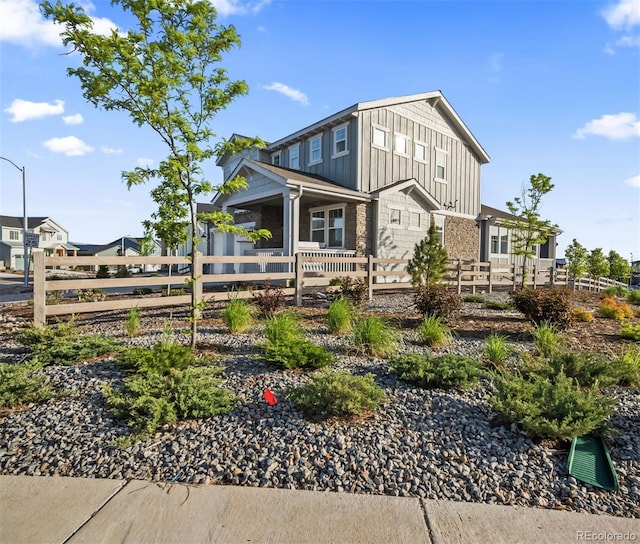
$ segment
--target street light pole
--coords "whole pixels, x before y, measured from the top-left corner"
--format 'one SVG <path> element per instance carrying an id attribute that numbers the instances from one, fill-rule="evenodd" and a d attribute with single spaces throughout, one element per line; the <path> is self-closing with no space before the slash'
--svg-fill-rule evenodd
<path id="1" fill-rule="evenodd" d="M 29 264 L 27 243 L 27 239 L 26 237 L 28 225 L 27 226 L 28 219 L 27 215 L 26 190 L 27 185 L 26 178 L 26 167 L 21 167 L 19 166 L 11 160 L 5 157 L 0 157 L 0 159 L 7 161 L 17 169 L 22 172 L 23 198 L 23 258 L 24 280 L 24 286 L 29 287 Z"/>

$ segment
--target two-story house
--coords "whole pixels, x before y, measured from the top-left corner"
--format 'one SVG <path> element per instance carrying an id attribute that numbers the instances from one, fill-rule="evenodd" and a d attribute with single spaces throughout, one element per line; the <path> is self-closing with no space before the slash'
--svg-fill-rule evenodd
<path id="1" fill-rule="evenodd" d="M 219 156 L 217 164 L 223 168 L 225 181 L 241 175 L 247 179 L 249 189 L 228 195 L 219 194 L 211 201 L 214 206 L 236 215 L 236 223 L 248 228 L 264 228 L 271 231 L 272 238 L 254 245 L 237 236 L 214 234 L 210 253 L 215 255 L 264 254 L 294 255 L 300 251 L 389 258 L 411 258 L 416 243 L 424 237 L 431 223 L 435 224 L 451 259 L 478 260 L 481 248 L 481 166 L 489 162 L 489 156 L 441 92 L 434 91 L 413 95 L 358 103 L 259 149 L 252 148 L 240 154 Z"/>
<path id="2" fill-rule="evenodd" d="M 43 248 L 46 256 L 59 256 L 76 255 L 78 248 L 68 242 L 68 231 L 62 227 L 50 217 L 27 217 L 27 233 L 39 234 L 39 248 Z M 0 261 L 6 269 L 24 270 L 23 217 L 0 216 Z"/>

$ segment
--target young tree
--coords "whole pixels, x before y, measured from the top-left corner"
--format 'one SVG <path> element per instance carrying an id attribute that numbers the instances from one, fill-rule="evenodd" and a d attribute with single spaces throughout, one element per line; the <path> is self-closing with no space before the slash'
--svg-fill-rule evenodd
<path id="1" fill-rule="evenodd" d="M 631 267 L 630 263 L 614 250 L 611 250 L 607 257 L 609 264 L 609 278 L 610 278 L 623 283 L 627 283 L 631 275 Z"/>
<path id="2" fill-rule="evenodd" d="M 591 279 L 596 280 L 602 277 L 608 277 L 609 273 L 609 263 L 601 248 L 596 248 L 589 253 L 588 260 L 588 274 Z"/>
<path id="3" fill-rule="evenodd" d="M 432 222 L 429 229 L 426 237 L 416 244 L 413 257 L 409 262 L 407 266 L 407 270 L 411 276 L 412 286 L 417 287 L 432 285 L 441 283 L 447 271 L 447 265 L 448 257 L 446 249 L 441 245 L 440 238 L 435 226 Z"/>
<path id="4" fill-rule="evenodd" d="M 583 246 L 574 238 L 571 244 L 565 249 L 565 255 L 567 262 L 567 269 L 569 277 L 573 279 L 579 278 L 585 275 L 588 268 L 587 264 L 588 254 L 588 250 Z"/>
<path id="5" fill-rule="evenodd" d="M 540 210 L 542 198 L 554 188 L 550 177 L 541 173 L 530 176 L 529 186 L 522 185 L 521 195 L 506 203 L 510 213 L 514 215 L 516 219 L 504 221 L 504 225 L 512 231 L 512 254 L 522 257 L 522 287 L 526 286 L 527 272 L 527 261 L 535 256 L 536 245 L 544 244 L 551 233 L 557 226 L 548 221 L 540 219 Z"/>
<path id="6" fill-rule="evenodd" d="M 138 168 L 121 174 L 128 187 L 154 180 L 160 183 L 151 195 L 160 207 L 146 226 L 171 245 L 187 240 L 186 225 L 191 227 L 191 255 L 195 254 L 198 241 L 197 230 L 196 199 L 213 192 L 229 193 L 246 187 L 246 179 L 236 178 L 216 187 L 206 179 L 202 166 L 205 161 L 226 152 L 237 153 L 243 148 L 262 144 L 259 139 L 243 139 L 212 146 L 213 133 L 211 123 L 215 115 L 249 90 L 245 81 L 231 81 L 221 63 L 223 54 L 240 45 L 240 39 L 234 26 L 217 26 L 215 8 L 209 0 L 111 0 L 132 16 L 135 28 L 123 32 L 114 29 L 107 36 L 94 33 L 91 18 L 78 5 L 47 1 L 40 4 L 43 15 L 61 25 L 63 42 L 81 57 L 82 66 L 68 69 L 68 74 L 79 79 L 85 98 L 97 108 L 128 113 L 135 125 L 150 128 L 166 147 L 167 155 L 156 168 Z M 230 215 L 219 212 L 207 214 L 207 219 L 224 232 L 237 232 L 254 241 L 269 234 L 266 230 L 247 232 L 234 226 Z M 197 320 L 201 303 L 192 289 L 192 311 L 191 344 L 195 346 Z M 191 267 L 191 282 L 195 281 L 198 271 Z"/>

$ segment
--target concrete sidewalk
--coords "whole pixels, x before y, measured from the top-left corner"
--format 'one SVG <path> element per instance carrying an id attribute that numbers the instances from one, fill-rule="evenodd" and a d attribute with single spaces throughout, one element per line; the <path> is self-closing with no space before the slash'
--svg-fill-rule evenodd
<path id="1" fill-rule="evenodd" d="M 253 543 L 295 544 L 318 543 L 415 544 L 496 543 L 556 543 L 590 541 L 640 540 L 640 520 L 516 507 L 352 494 L 225 486 L 189 486 L 177 483 L 45 477 L 0 476 L 0 544 L 77 543 Z"/>

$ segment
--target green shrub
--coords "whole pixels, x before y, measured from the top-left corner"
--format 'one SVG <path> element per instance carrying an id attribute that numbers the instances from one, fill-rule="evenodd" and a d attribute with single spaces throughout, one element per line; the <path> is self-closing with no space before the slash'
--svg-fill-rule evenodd
<path id="1" fill-rule="evenodd" d="M 130 338 L 138 335 L 139 330 L 140 322 L 140 314 L 138 308 L 134 307 L 129 310 L 126 320 L 125 325 L 125 329 Z"/>
<path id="2" fill-rule="evenodd" d="M 622 338 L 631 340 L 640 341 L 640 324 L 635 324 L 628 322 L 621 322 L 621 332 L 620 334 Z"/>
<path id="3" fill-rule="evenodd" d="M 389 369 L 398 375 L 401 379 L 425 388 L 444 388 L 455 387 L 463 389 L 468 388 L 476 382 L 481 371 L 480 363 L 470 358 L 452 354 L 447 354 L 439 356 L 434 356 L 427 354 L 406 354 L 390 359 Z"/>
<path id="4" fill-rule="evenodd" d="M 537 325 L 546 322 L 550 323 L 561 329 L 567 327 L 571 322 L 571 304 L 572 294 L 568 289 L 553 288 L 551 289 L 519 289 L 511 293 L 510 296 L 513 306 L 522 313 L 530 320 Z"/>
<path id="5" fill-rule="evenodd" d="M 269 343 L 276 344 L 285 344 L 293 342 L 303 337 L 303 333 L 298 320 L 293 312 L 285 312 L 269 317 L 266 321 L 264 329 L 264 333 Z"/>
<path id="6" fill-rule="evenodd" d="M 353 326 L 353 337 L 352 341 L 357 350 L 375 357 L 384 357 L 391 353 L 396 347 L 397 335 L 395 330 L 384 320 L 377 316 L 370 316 L 356 320 Z"/>
<path id="7" fill-rule="evenodd" d="M 96 278 L 99 279 L 105 279 L 110 277 L 109 267 L 106 265 L 100 265 L 96 274 Z"/>
<path id="8" fill-rule="evenodd" d="M 440 347 L 449 345 L 453 340 L 453 335 L 450 328 L 446 325 L 441 317 L 434 315 L 428 315 L 421 323 L 419 327 L 419 333 L 421 338 L 424 343 L 431 347 Z"/>
<path id="9" fill-rule="evenodd" d="M 63 291 L 57 290 L 53 291 L 46 291 L 45 304 L 48 305 L 55 305 L 60 304 L 63 298 Z"/>
<path id="10" fill-rule="evenodd" d="M 635 289 L 637 290 L 630 290 L 627 295 L 627 302 L 630 304 L 636 305 L 640 305 L 640 289 Z"/>
<path id="11" fill-rule="evenodd" d="M 419 312 L 425 315 L 435 315 L 447 320 L 454 318 L 462 306 L 462 299 L 457 293 L 443 285 L 426 285 L 416 288 L 414 296 L 415 304 Z"/>
<path id="12" fill-rule="evenodd" d="M 612 286 L 606 288 L 603 292 L 612 297 L 618 297 L 623 298 L 627 296 L 628 292 L 626 288 L 618 285 Z"/>
<path id="13" fill-rule="evenodd" d="M 326 370 L 310 376 L 310 382 L 305 385 L 287 390 L 287 395 L 296 405 L 300 409 L 312 418 L 347 417 L 364 415 L 374 412 L 387 400 L 383 389 L 375 383 L 373 374 L 368 374 L 364 376 L 355 376 L 347 371 L 335 371 Z"/>
<path id="14" fill-rule="evenodd" d="M 463 302 L 472 303 L 481 303 L 481 304 L 485 303 L 485 298 L 479 295 L 470 294 L 472 295 L 466 295 L 462 298 Z"/>
<path id="15" fill-rule="evenodd" d="M 172 288 L 167 291 L 163 291 L 161 295 L 162 296 L 179 296 L 186 295 L 188 291 L 184 288 Z"/>
<path id="16" fill-rule="evenodd" d="M 632 318 L 634 314 L 632 307 L 628 304 L 618 301 L 610 297 L 605 297 L 602 301 L 596 312 L 599 317 L 621 321 L 628 318 Z"/>
<path id="17" fill-rule="evenodd" d="M 510 350 L 508 346 L 506 337 L 495 333 L 491 333 L 486 340 L 484 348 L 484 354 L 487 360 L 497 367 L 501 367 L 506 361 L 510 353 Z"/>
<path id="18" fill-rule="evenodd" d="M 332 334 L 341 335 L 349 333 L 351 330 L 354 309 L 352 303 L 346 298 L 340 297 L 330 303 L 327 315 L 327 325 L 329 330 Z"/>
<path id="19" fill-rule="evenodd" d="M 622 353 L 620 357 L 615 358 L 610 362 L 613 369 L 613 373 L 617 379 L 619 385 L 631 387 L 640 387 L 640 347 L 636 346 L 630 346 Z"/>
<path id="20" fill-rule="evenodd" d="M 556 352 L 546 360 L 526 358 L 520 369 L 521 374 L 526 377 L 539 376 L 552 380 L 556 375 L 561 374 L 574 381 L 576 386 L 581 388 L 597 386 L 601 389 L 617 384 L 619 380 L 616 369 L 605 356 L 593 353 L 573 352 Z"/>
<path id="21" fill-rule="evenodd" d="M 164 375 L 169 373 L 173 370 L 183 370 L 192 366 L 201 366 L 213 363 L 213 360 L 209 358 L 198 358 L 189 347 L 171 341 L 156 344 L 151 348 L 136 346 L 125 349 L 119 355 L 117 363 L 136 373 L 149 374 L 155 374 Z"/>
<path id="22" fill-rule="evenodd" d="M 25 330 L 18 335 L 18 341 L 22 344 L 33 349 L 44 347 L 49 343 L 58 338 L 64 338 L 74 336 L 77 334 L 74 321 L 71 320 L 67 322 L 62 322 L 55 326 L 51 326 L 37 327 L 31 323 Z"/>
<path id="23" fill-rule="evenodd" d="M 222 314 L 223 321 L 232 334 L 236 334 L 243 333 L 251 329 L 255 321 L 255 317 L 257 310 L 255 305 L 245 299 L 234 298 L 229 300 Z"/>
<path id="24" fill-rule="evenodd" d="M 503 311 L 506 310 L 510 310 L 514 308 L 509 303 L 503 302 L 492 301 L 488 301 L 484 303 L 484 308 L 486 309 Z"/>
<path id="25" fill-rule="evenodd" d="M 495 393 L 492 398 L 492 406 L 508 420 L 517 424 L 531 435 L 537 437 L 566 440 L 601 429 L 606 419 L 612 415 L 616 400 L 602 393 L 596 384 L 587 388 L 581 388 L 576 385 L 574 380 L 560 373 L 550 377 L 535 374 L 527 377 L 506 373 L 494 375 Z"/>
<path id="26" fill-rule="evenodd" d="M 284 292 L 281 288 L 271 286 L 268 279 L 264 280 L 262 290 L 256 290 L 259 288 L 255 286 L 252 291 L 252 295 L 262 315 L 268 317 L 273 315 L 284 306 L 285 298 Z"/>
<path id="27" fill-rule="evenodd" d="M 535 327 L 532 332 L 533 343 L 539 353 L 545 357 L 550 357 L 561 347 L 561 340 L 556 326 L 548 322 L 542 322 Z"/>
<path id="28" fill-rule="evenodd" d="M 117 390 L 109 386 L 104 386 L 104 395 L 115 416 L 126 421 L 136 432 L 145 435 L 155 432 L 160 425 L 186 419 L 211 417 L 232 411 L 236 399 L 229 391 L 219 387 L 221 380 L 215 376 L 222 370 L 218 367 L 191 367 L 179 368 L 173 365 L 159 364 L 157 368 L 145 363 L 145 369 L 128 376 L 125 380 L 122 388 Z M 156 347 L 148 352 L 153 353 Z M 149 357 L 143 357 L 147 362 Z"/>
<path id="29" fill-rule="evenodd" d="M 137 287 L 139 288 L 134 288 L 132 291 L 132 295 L 136 296 L 140 296 L 149 295 L 153 293 L 153 289 L 148 287 Z"/>
<path id="30" fill-rule="evenodd" d="M 56 396 L 45 375 L 38 373 L 41 366 L 32 362 L 17 363 L 19 364 L 0 363 L 0 410 L 10 409 L 27 404 L 43 402 Z"/>
<path id="31" fill-rule="evenodd" d="M 350 276 L 345 276 L 337 279 L 336 285 L 340 285 L 340 296 L 347 299 L 353 306 L 360 307 L 368 300 L 368 287 L 366 282 L 361 278 L 354 278 Z"/>
<path id="32" fill-rule="evenodd" d="M 34 359 L 44 366 L 55 364 L 64 365 L 71 365 L 79 362 L 96 358 L 117 352 L 121 349 L 120 345 L 115 339 L 96 335 L 80 336 L 59 337 L 55 338 L 45 345 L 41 345 L 33 350 Z"/>

